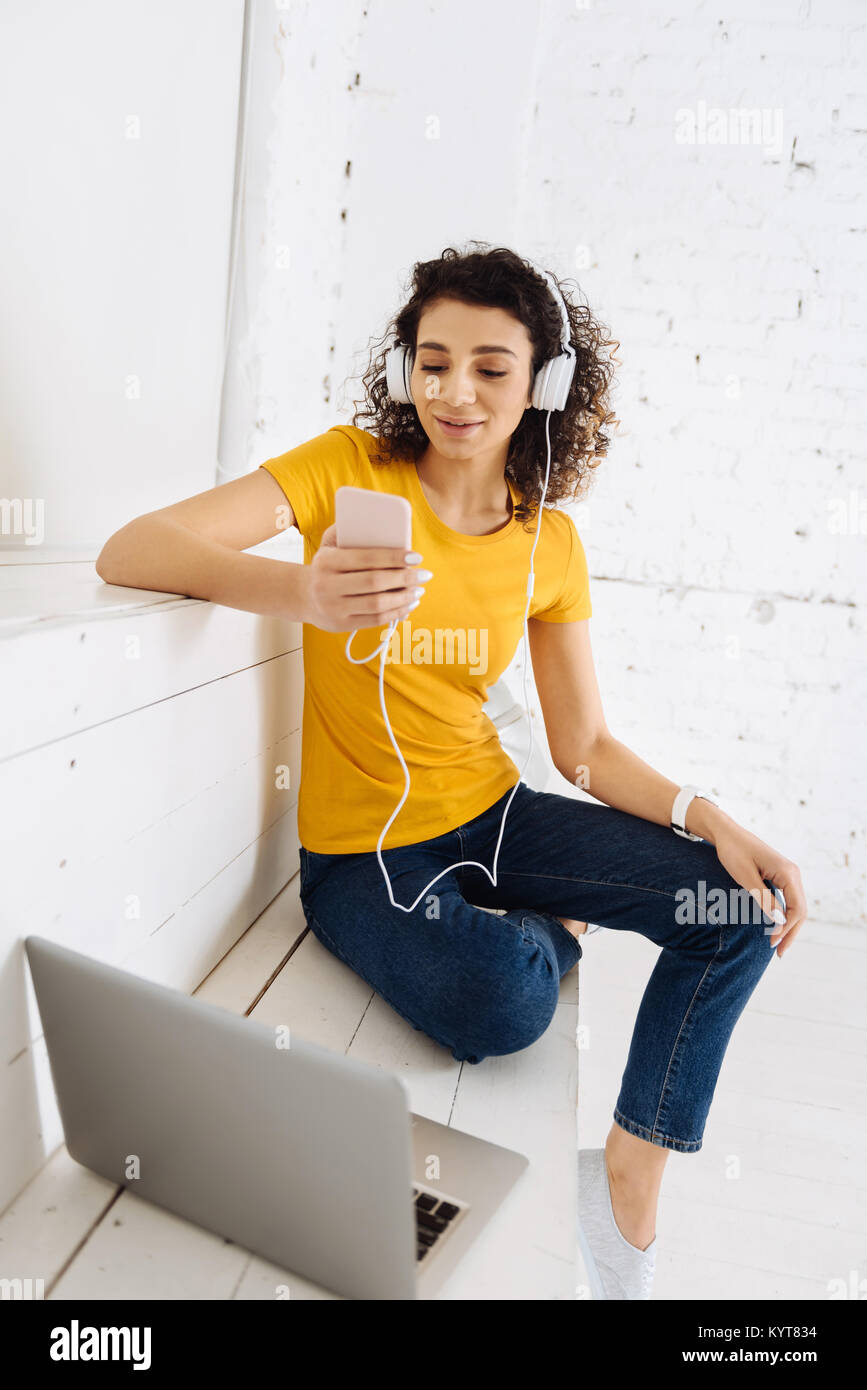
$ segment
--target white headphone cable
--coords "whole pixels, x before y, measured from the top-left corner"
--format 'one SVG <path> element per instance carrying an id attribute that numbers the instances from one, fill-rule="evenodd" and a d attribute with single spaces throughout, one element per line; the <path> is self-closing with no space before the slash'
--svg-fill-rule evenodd
<path id="1" fill-rule="evenodd" d="M 345 645 L 345 653 L 351 664 L 365 664 L 380 655 L 379 692 L 381 709 L 388 734 L 404 772 L 405 786 L 400 800 L 383 827 L 376 846 L 377 859 L 385 879 L 390 902 L 395 907 L 407 913 L 412 912 L 422 897 L 438 879 L 455 868 L 467 866 L 478 866 L 489 878 L 493 886 L 497 886 L 497 862 L 508 810 L 533 751 L 533 721 L 530 713 L 527 686 L 527 672 L 529 661 L 528 614 L 534 587 L 534 554 L 539 539 L 542 511 L 549 481 L 551 458 L 551 448 L 549 430 L 551 410 L 546 412 L 546 433 L 547 455 L 545 479 L 539 506 L 536 532 L 531 550 L 526 603 L 523 624 L 524 658 L 522 682 L 528 723 L 530 730 L 530 744 L 525 761 L 504 810 L 491 871 L 478 861 L 459 861 L 446 867 L 422 889 L 409 907 L 395 901 L 388 873 L 382 858 L 381 848 L 384 837 L 407 798 L 410 788 L 410 776 L 404 759 L 393 733 L 387 711 L 384 690 L 384 671 L 387 648 L 399 619 L 393 619 L 381 644 L 365 658 L 352 658 L 349 648 L 359 628 L 351 632 Z"/>

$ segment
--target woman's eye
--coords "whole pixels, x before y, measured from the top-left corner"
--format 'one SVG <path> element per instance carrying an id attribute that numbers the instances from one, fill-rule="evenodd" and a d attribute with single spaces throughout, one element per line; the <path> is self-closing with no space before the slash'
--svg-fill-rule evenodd
<path id="1" fill-rule="evenodd" d="M 432 366 L 420 365 L 419 370 L 426 373 L 437 373 L 446 369 L 442 366 Z M 506 371 L 496 371 L 492 369 L 480 369 L 483 375 L 490 377 L 502 377 L 506 375 Z"/>

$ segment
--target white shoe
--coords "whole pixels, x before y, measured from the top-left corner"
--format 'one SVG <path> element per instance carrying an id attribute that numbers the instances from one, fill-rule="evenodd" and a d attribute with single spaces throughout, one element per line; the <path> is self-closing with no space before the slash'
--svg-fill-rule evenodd
<path id="1" fill-rule="evenodd" d="M 594 1300 L 650 1300 L 655 1269 L 656 1237 L 644 1251 L 630 1244 L 619 1230 L 613 1212 L 604 1149 L 583 1149 L 578 1154 L 579 1207 L 578 1240 L 590 1280 Z"/>

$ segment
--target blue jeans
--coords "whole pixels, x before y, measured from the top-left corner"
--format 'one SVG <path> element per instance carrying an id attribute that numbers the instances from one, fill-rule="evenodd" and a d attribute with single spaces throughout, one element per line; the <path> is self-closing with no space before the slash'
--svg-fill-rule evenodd
<path id="1" fill-rule="evenodd" d="M 698 1150 L 725 1051 L 735 1024 L 773 955 L 768 942 L 773 923 L 756 908 L 751 915 L 710 842 L 685 840 L 667 828 L 604 805 L 533 790 L 520 781 L 509 809 L 498 861 L 496 888 L 479 868 L 464 868 L 442 875 L 410 914 L 392 907 L 375 852 L 324 854 L 300 849 L 301 899 L 308 926 L 323 945 L 372 986 L 396 1012 L 462 1061 L 473 1063 L 529 1047 L 549 1026 L 558 1002 L 560 978 L 581 959 L 582 947 L 556 916 L 588 921 L 615 931 L 637 931 L 661 948 L 638 1012 L 613 1119 L 625 1130 L 660 1146 L 686 1152 Z M 455 860 L 479 860 L 490 869 L 507 794 L 467 824 L 428 840 L 382 851 L 396 901 L 408 906 L 435 875 Z M 484 906 L 508 910 L 502 916 L 483 911 Z M 701 909 L 707 901 L 728 906 Z"/>

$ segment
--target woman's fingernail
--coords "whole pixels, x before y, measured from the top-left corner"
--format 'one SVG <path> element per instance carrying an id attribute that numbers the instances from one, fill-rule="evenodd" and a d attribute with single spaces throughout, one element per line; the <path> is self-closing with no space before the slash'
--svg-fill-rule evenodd
<path id="1" fill-rule="evenodd" d="M 424 594 L 425 590 L 423 586 L 418 586 L 420 587 L 415 588 L 414 593 L 417 600 L 420 600 L 421 596 Z"/>
<path id="2" fill-rule="evenodd" d="M 416 601 L 408 606 L 407 613 L 412 611 L 416 607 L 419 605 L 420 600 L 416 598 Z"/>
<path id="3" fill-rule="evenodd" d="M 405 554 L 405 564 L 414 565 L 420 564 L 423 558 L 421 554 L 413 551 Z"/>
<path id="4" fill-rule="evenodd" d="M 429 581 L 433 576 L 433 572 L 426 570 L 419 570 L 416 576 L 417 579 L 423 583 Z"/>

